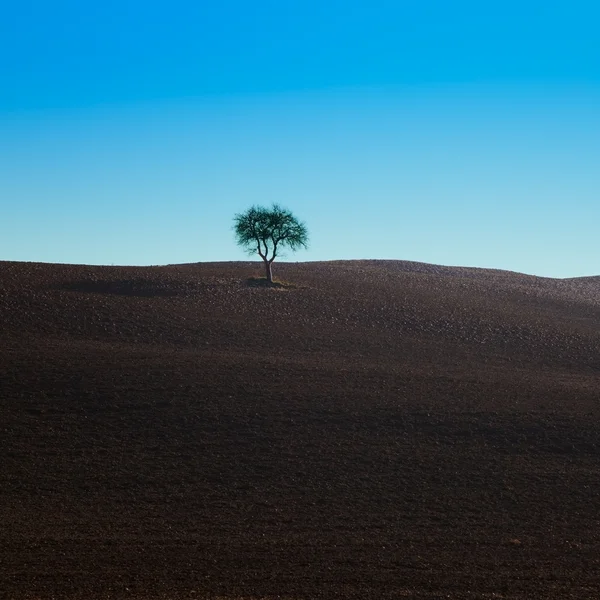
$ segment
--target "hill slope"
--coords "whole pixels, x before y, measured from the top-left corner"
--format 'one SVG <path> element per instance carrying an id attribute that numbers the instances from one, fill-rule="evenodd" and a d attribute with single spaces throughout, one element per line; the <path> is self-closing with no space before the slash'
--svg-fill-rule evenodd
<path id="1" fill-rule="evenodd" d="M 342 261 L 277 265 L 275 274 L 290 285 L 271 289 L 252 284 L 261 267 L 251 263 L 221 263 L 142 268 L 0 263 L 1 380 L 0 581 L 9 598 L 395 597 L 510 598 L 591 598 L 600 593 L 600 281 L 596 278 L 553 280 L 500 271 L 445 267 L 397 261 Z"/>

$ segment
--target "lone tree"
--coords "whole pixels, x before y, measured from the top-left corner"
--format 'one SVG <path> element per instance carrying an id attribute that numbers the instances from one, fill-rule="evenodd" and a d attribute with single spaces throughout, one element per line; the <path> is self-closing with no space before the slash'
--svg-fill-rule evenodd
<path id="1" fill-rule="evenodd" d="M 308 240 L 308 232 L 305 224 L 301 222 L 288 210 L 283 208 L 277 204 L 273 204 L 271 208 L 255 206 L 243 213 L 236 214 L 234 218 L 234 227 L 237 243 L 250 254 L 258 253 L 265 265 L 267 282 L 272 283 L 272 264 L 282 248 L 286 247 L 293 251 L 297 250 L 301 247 L 307 248 Z"/>

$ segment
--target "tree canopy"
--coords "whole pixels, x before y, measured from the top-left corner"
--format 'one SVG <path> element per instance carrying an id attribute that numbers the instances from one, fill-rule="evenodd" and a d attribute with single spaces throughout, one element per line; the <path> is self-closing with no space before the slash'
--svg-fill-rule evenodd
<path id="1" fill-rule="evenodd" d="M 236 214 L 234 218 L 234 229 L 237 243 L 250 254 L 257 253 L 265 264 L 267 281 L 272 284 L 272 263 L 285 247 L 293 251 L 308 247 L 308 231 L 305 224 L 297 219 L 291 212 L 277 204 L 273 204 L 270 208 L 258 206 L 253 206 L 245 212 Z"/>

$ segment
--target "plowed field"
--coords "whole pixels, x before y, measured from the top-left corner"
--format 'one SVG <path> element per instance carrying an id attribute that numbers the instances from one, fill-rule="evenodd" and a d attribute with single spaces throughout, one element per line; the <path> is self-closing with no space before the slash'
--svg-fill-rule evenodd
<path id="1" fill-rule="evenodd" d="M 499 271 L 442 267 L 393 260 L 274 264 L 283 286 L 259 286 L 260 264 L 220 263 L 159 267 L 101 267 L 0 262 L 0 596 L 13 600 L 88 599 L 255 599 L 343 598 L 594 599 L 600 597 L 600 278 L 552 280 Z"/>

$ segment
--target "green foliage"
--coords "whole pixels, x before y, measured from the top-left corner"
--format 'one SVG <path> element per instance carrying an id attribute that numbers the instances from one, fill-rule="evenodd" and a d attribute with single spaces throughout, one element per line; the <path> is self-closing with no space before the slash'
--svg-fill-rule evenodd
<path id="1" fill-rule="evenodd" d="M 237 243 L 250 254 L 258 253 L 265 263 L 271 264 L 283 248 L 288 248 L 294 252 L 302 247 L 307 248 L 308 244 L 308 232 L 305 224 L 301 222 L 288 210 L 283 208 L 277 204 L 273 204 L 271 208 L 255 206 L 243 213 L 236 214 L 234 218 L 234 229 Z"/>

